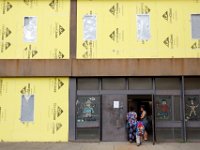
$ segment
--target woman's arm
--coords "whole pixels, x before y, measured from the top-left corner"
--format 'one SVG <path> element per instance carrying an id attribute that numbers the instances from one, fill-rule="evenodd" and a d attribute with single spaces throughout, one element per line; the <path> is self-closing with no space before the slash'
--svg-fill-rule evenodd
<path id="1" fill-rule="evenodd" d="M 146 115 L 146 111 L 143 111 L 140 118 L 143 119 Z"/>

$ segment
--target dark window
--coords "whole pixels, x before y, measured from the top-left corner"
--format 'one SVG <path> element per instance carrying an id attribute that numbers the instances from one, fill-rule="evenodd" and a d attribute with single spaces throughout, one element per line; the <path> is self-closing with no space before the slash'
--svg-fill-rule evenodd
<path id="1" fill-rule="evenodd" d="M 159 90 L 179 90 L 181 88 L 180 79 L 178 78 L 157 78 L 155 79 L 156 85 L 156 89 Z"/>
<path id="2" fill-rule="evenodd" d="M 77 81 L 78 90 L 98 90 L 99 88 L 99 82 L 98 78 L 79 78 Z"/>
<path id="3" fill-rule="evenodd" d="M 105 90 L 124 90 L 126 89 L 126 85 L 125 78 L 103 78 L 102 81 L 102 89 Z"/>
<path id="4" fill-rule="evenodd" d="M 183 79 L 185 80 L 185 90 L 199 90 L 200 88 L 200 78 L 187 78 Z"/>
<path id="5" fill-rule="evenodd" d="M 132 90 L 143 90 L 144 89 L 145 90 L 152 89 L 152 79 L 150 78 L 130 78 L 128 79 L 129 85 L 129 89 Z"/>

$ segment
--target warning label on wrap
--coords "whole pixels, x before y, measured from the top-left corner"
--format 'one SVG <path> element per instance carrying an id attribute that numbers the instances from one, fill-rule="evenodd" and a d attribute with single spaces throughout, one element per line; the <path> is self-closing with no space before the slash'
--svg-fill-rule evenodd
<path id="1" fill-rule="evenodd" d="M 140 3 L 140 5 L 137 5 L 136 8 L 136 13 L 139 14 L 147 14 L 151 12 L 151 10 L 149 6 L 143 3 Z"/>
<path id="2" fill-rule="evenodd" d="M 26 85 L 22 88 L 21 87 L 20 93 L 23 95 L 27 95 L 25 94 L 29 95 L 33 95 L 35 92 L 35 87 L 33 86 L 29 83 Z"/>
<path id="3" fill-rule="evenodd" d="M 49 6 L 53 11 L 58 12 L 63 9 L 63 2 L 64 4 L 63 0 L 51 0 L 49 4 Z"/>
<path id="4" fill-rule="evenodd" d="M 23 0 L 25 5 L 31 8 L 34 8 L 32 7 L 37 6 L 37 2 L 39 1 L 36 0 Z"/>
<path id="5" fill-rule="evenodd" d="M 82 45 L 84 47 L 84 51 L 85 51 L 83 55 L 82 54 L 83 58 L 92 58 L 93 56 L 94 50 L 97 49 L 97 42 L 95 41 L 87 40 L 83 42 Z"/>
<path id="6" fill-rule="evenodd" d="M 65 84 L 64 83 L 62 80 L 63 79 L 58 78 L 54 78 L 50 80 L 49 85 L 50 90 L 55 93 L 62 89 Z"/>
<path id="7" fill-rule="evenodd" d="M 171 49 L 177 48 L 178 46 L 178 37 L 177 37 L 172 34 L 167 37 L 166 38 L 165 40 L 164 38 L 163 44 L 167 47 Z"/>
<path id="8" fill-rule="evenodd" d="M 61 105 L 60 107 L 57 103 L 53 103 L 52 106 L 49 107 L 50 111 L 49 109 L 49 118 L 52 118 L 52 120 L 57 120 L 57 118 L 61 117 L 64 111 L 63 110 L 61 107 Z"/>
<path id="9" fill-rule="evenodd" d="M 0 36 L 2 41 L 3 41 L 10 36 L 12 32 L 11 29 L 10 29 L 3 24 L 0 26 Z"/>
<path id="10" fill-rule="evenodd" d="M 0 9 L 2 14 L 7 14 L 10 10 L 11 12 L 12 7 L 13 9 L 13 4 L 12 6 L 11 1 L 3 0 L 1 0 L 0 3 Z"/>
<path id="11" fill-rule="evenodd" d="M 7 121 L 6 120 L 6 110 L 3 108 L 4 107 L 0 105 L 0 123 Z"/>
<path id="12" fill-rule="evenodd" d="M 63 59 L 65 56 L 62 51 L 56 48 L 52 50 L 50 56 L 51 54 L 51 58 L 52 57 L 55 59 Z"/>
<path id="13" fill-rule="evenodd" d="M 48 115 L 50 119 L 51 121 L 52 119 L 52 122 L 48 124 L 48 127 L 52 134 L 54 134 L 59 131 L 62 126 L 62 123 L 59 122 L 60 119 L 58 118 L 61 118 L 64 112 L 64 111 L 57 103 L 53 103 L 53 105 L 51 106 L 49 106 L 49 115 Z"/>
<path id="14" fill-rule="evenodd" d="M 11 43 L 9 42 L 1 42 L 0 45 L 0 52 L 2 53 L 9 49 L 9 48 L 11 45 Z"/>
<path id="15" fill-rule="evenodd" d="M 30 44 L 31 45 L 26 46 L 24 50 L 24 58 L 30 59 L 35 57 L 38 53 L 37 48 Z"/>
<path id="16" fill-rule="evenodd" d="M 200 40 L 198 40 L 191 45 L 191 49 L 195 49 L 193 50 L 197 49 L 200 49 Z"/>
<path id="17" fill-rule="evenodd" d="M 118 43 L 122 41 L 124 41 L 124 30 L 120 30 L 120 28 L 115 28 L 117 29 L 113 30 L 109 36 L 112 41 Z"/>
<path id="18" fill-rule="evenodd" d="M 7 84 L 6 80 L 0 79 L 0 96 L 2 96 L 8 93 L 8 82 Z"/>
<path id="19" fill-rule="evenodd" d="M 60 37 L 61 35 L 62 37 L 62 35 L 65 31 L 66 29 L 60 24 L 56 22 L 53 27 L 52 30 L 54 34 L 54 36 L 56 39 Z"/>
<path id="20" fill-rule="evenodd" d="M 3 91 L 3 81 L 4 80 L 0 79 L 0 97 L 2 95 Z"/>
<path id="21" fill-rule="evenodd" d="M 176 16 L 178 15 L 176 10 L 175 10 L 171 8 L 169 8 L 169 9 L 165 11 L 162 15 L 162 17 L 165 21 L 169 23 L 173 23 L 173 22 L 177 21 L 178 17 Z"/>
<path id="22" fill-rule="evenodd" d="M 109 12 L 110 14 L 117 18 L 121 16 L 123 16 L 124 12 L 124 9 L 122 3 L 118 3 L 118 2 L 114 4 L 110 7 Z"/>

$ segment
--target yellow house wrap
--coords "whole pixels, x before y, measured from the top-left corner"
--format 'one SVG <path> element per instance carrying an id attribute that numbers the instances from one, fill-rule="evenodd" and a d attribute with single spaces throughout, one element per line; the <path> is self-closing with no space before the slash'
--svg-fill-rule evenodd
<path id="1" fill-rule="evenodd" d="M 69 59 L 69 36 L 70 4 L 70 0 L 1 0 L 0 3 L 0 59 Z"/>
<path id="2" fill-rule="evenodd" d="M 193 14 L 200 14 L 200 0 L 119 0 L 115 1 L 105 0 L 78 0 L 77 13 L 77 59 L 106 58 L 200 58 L 200 38 L 192 38 L 191 19 Z"/>
<path id="3" fill-rule="evenodd" d="M 3 141 L 68 141 L 68 99 L 69 95 L 68 92 L 69 84 L 68 78 L 0 78 L 0 140 Z"/>

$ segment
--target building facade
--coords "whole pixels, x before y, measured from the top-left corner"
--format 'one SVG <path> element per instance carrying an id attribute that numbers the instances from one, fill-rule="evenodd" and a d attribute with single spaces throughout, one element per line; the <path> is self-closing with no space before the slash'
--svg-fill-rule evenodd
<path id="1" fill-rule="evenodd" d="M 126 113 L 133 107 L 138 114 L 141 105 L 145 106 L 149 123 L 148 131 L 149 135 L 149 141 L 155 142 L 170 141 L 183 142 L 200 140 L 200 69 L 198 69 L 200 62 L 199 56 L 200 44 L 200 0 L 168 0 L 164 1 L 154 0 L 118 0 L 105 1 L 101 0 L 32 0 L 28 1 L 2 0 L 0 4 L 1 20 L 0 34 L 1 38 L 0 67 L 0 141 L 123 141 L 127 141 L 126 120 Z"/>

